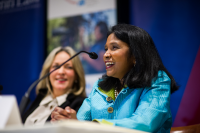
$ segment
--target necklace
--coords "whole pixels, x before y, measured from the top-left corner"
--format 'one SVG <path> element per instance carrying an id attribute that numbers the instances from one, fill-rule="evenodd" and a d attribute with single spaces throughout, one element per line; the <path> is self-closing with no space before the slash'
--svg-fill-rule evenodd
<path id="1" fill-rule="evenodd" d="M 116 99 L 119 93 L 118 92 L 116 88 L 115 89 L 115 99 Z"/>

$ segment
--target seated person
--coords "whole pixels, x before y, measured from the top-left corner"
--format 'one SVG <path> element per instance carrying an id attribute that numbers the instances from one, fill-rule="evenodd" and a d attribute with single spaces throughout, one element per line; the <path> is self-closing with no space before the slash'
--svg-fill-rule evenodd
<path id="1" fill-rule="evenodd" d="M 68 106 L 76 111 L 79 109 L 82 103 L 86 96 L 85 89 L 85 82 L 84 71 L 78 55 L 71 60 L 66 63 L 58 69 L 52 73 L 48 77 L 44 79 L 40 82 L 39 83 L 36 88 L 37 96 L 35 100 L 33 102 L 28 110 L 23 114 L 22 119 L 23 123 L 26 125 L 42 125 L 47 121 L 51 120 L 50 114 L 54 109 L 54 108 L 58 106 L 63 109 L 67 106 Z M 49 54 L 44 63 L 43 66 L 40 76 L 40 78 L 47 74 L 48 73 L 53 70 L 67 60 L 72 56 L 76 54 L 74 50 L 70 47 L 57 47 Z"/>
<path id="2" fill-rule="evenodd" d="M 152 39 L 146 31 L 136 26 L 125 24 L 119 24 L 112 27 L 111 31 L 109 32 L 105 46 L 105 53 L 103 57 L 107 71 L 105 75 L 95 83 L 89 97 L 85 99 L 77 114 L 75 110 L 68 107 L 64 109 L 57 107 L 54 110 L 51 115 L 52 119 L 52 122 L 64 119 L 73 119 L 98 122 L 133 129 L 156 133 L 169 133 L 172 125 L 172 117 L 170 109 L 170 94 L 179 88 L 171 74 L 167 70 L 163 64 Z"/>

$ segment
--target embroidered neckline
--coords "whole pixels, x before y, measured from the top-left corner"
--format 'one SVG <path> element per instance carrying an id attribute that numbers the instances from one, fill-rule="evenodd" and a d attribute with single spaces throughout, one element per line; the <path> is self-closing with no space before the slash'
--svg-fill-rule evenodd
<path id="1" fill-rule="evenodd" d="M 114 91 L 115 95 L 115 100 L 119 94 L 116 88 L 115 89 L 115 93 Z"/>

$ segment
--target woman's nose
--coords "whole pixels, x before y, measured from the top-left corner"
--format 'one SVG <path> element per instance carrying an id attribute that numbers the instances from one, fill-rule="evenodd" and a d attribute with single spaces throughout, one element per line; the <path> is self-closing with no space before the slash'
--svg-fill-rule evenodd
<path id="1" fill-rule="evenodd" d="M 62 66 L 58 69 L 58 73 L 64 73 L 64 67 Z"/>
<path id="2" fill-rule="evenodd" d="M 107 59 L 111 57 L 111 55 L 109 51 L 106 51 L 104 55 L 104 58 Z"/>

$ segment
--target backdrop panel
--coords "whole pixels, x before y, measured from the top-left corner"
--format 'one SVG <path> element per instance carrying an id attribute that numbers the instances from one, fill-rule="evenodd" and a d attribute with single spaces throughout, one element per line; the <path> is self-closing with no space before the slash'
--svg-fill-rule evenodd
<path id="1" fill-rule="evenodd" d="M 200 1 L 193 0 L 175 1 L 172 0 L 168 1 L 153 0 L 149 1 L 143 0 L 130 0 L 130 13 L 131 23 L 144 29 L 151 35 L 159 52 L 164 64 L 169 71 L 174 77 L 177 82 L 180 86 L 180 89 L 171 95 L 171 109 L 174 122 L 174 126 L 182 126 L 191 124 L 200 123 L 200 119 L 198 117 L 194 123 L 193 119 L 194 115 L 191 115 L 197 108 L 200 104 L 200 97 L 199 97 L 193 93 L 200 94 L 199 78 L 195 74 L 200 74 L 200 69 L 195 69 L 198 64 L 197 62 L 200 62 L 199 57 L 197 57 L 197 53 L 200 45 L 199 30 L 200 32 L 200 17 L 199 13 L 200 11 L 199 4 L 200 6 Z M 193 81 L 192 85 L 189 81 Z M 179 115 L 179 113 L 183 114 L 185 115 Z M 194 110 L 191 112 L 190 110 Z"/>
<path id="2" fill-rule="evenodd" d="M 61 0 L 57 1 L 53 0 L 48 0 L 48 31 L 47 35 L 48 41 L 48 54 L 54 48 L 60 46 L 69 46 L 73 48 L 77 52 L 83 50 L 97 53 L 99 57 L 95 60 L 90 59 L 87 55 L 83 53 L 79 55 L 80 58 L 83 65 L 84 71 L 86 75 L 86 91 L 88 96 L 95 81 L 99 79 L 105 71 L 105 65 L 102 58 L 104 53 L 105 53 L 104 46 L 106 42 L 106 37 L 108 29 L 112 26 L 116 24 L 116 5 L 115 0 L 83 0 Z M 100 34 L 103 36 L 99 37 L 99 35 Z M 97 26 L 99 29 L 101 30 L 97 30 Z"/>
<path id="3" fill-rule="evenodd" d="M 41 68 L 44 58 L 44 42 L 45 38 L 44 36 L 45 28 L 44 24 L 45 18 L 45 0 L 33 0 L 29 1 L 19 0 L 11 0 L 7 1 L 5 0 L 1 0 L 0 3 L 0 59 L 1 63 L 0 68 L 0 84 L 3 85 L 3 89 L 2 94 L 14 94 L 17 98 L 18 104 L 23 96 L 31 84 L 31 83 L 38 79 Z M 35 92 L 34 90 L 32 97 L 34 97 Z"/>

